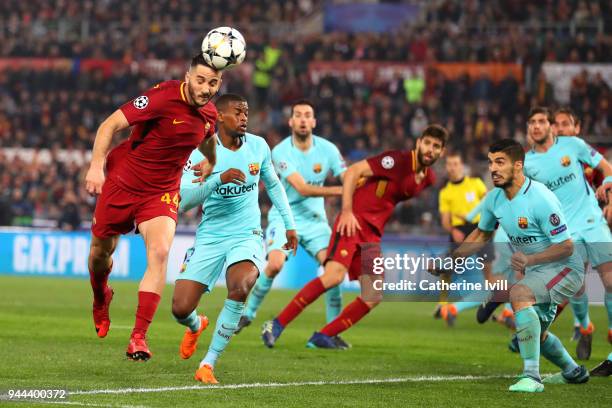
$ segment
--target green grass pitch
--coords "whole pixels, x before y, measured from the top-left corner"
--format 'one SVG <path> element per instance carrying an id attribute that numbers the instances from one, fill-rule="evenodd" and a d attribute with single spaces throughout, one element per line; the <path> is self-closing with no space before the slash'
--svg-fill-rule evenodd
<path id="1" fill-rule="evenodd" d="M 584 385 L 547 386 L 544 393 L 535 395 L 511 394 L 507 391 L 513 376 L 520 373 L 521 362 L 519 356 L 508 351 L 506 346 L 511 332 L 496 323 L 476 324 L 473 310 L 460 314 L 455 329 L 446 328 L 443 323 L 432 319 L 433 304 L 389 302 L 382 305 L 343 335 L 354 347 L 346 351 L 310 350 L 304 346 L 310 335 L 324 324 L 324 304 L 322 299 L 316 302 L 285 331 L 274 349 L 265 349 L 259 337 L 261 323 L 279 311 L 292 295 L 291 291 L 272 291 L 254 324 L 235 337 L 219 362 L 215 372 L 222 388 L 205 387 L 193 380 L 193 374 L 209 343 L 212 331 L 210 327 L 204 332 L 198 350 L 191 360 L 182 361 L 178 355 L 178 345 L 184 329 L 173 320 L 170 313 L 172 287 L 167 287 L 155 320 L 149 332 L 149 343 L 154 357 L 148 362 L 130 362 L 124 356 L 133 321 L 137 284 L 132 282 L 112 282 L 116 295 L 111 306 L 112 329 L 106 339 L 96 338 L 91 317 L 91 294 L 88 281 L 80 280 L 1 276 L 0 284 L 0 394 L 12 389 L 64 389 L 80 391 L 140 389 L 136 392 L 118 393 L 70 394 L 67 401 L 72 406 L 123 407 L 228 406 L 402 406 L 559 407 L 612 406 L 612 378 L 596 378 Z M 603 307 L 591 307 L 592 318 L 597 328 L 589 369 L 606 357 L 611 349 L 605 338 L 607 321 Z M 212 295 L 205 295 L 200 309 L 208 315 L 213 326 L 225 296 L 224 288 L 216 288 Z M 573 355 L 576 344 L 568 341 L 571 328 L 571 314 L 567 310 L 552 327 Z M 0 400 L 0 406 L 45 406 L 41 403 L 28 402 L 17 405 Z M 542 373 L 555 372 L 551 364 L 542 360 Z M 355 293 L 345 293 L 345 304 L 354 298 Z"/>

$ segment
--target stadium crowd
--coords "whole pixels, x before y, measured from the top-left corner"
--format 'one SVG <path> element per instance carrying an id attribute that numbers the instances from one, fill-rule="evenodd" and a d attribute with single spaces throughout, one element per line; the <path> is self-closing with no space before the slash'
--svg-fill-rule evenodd
<path id="1" fill-rule="evenodd" d="M 513 1 L 452 1 L 422 2 L 421 23 L 385 34 L 332 32 L 306 37 L 250 34 L 250 27 L 272 26 L 277 22 L 293 24 L 321 9 L 321 0 L 261 0 L 250 2 L 207 0 L 204 8 L 201 1 L 171 1 L 147 2 L 141 0 L 105 1 L 39 0 L 28 2 L 12 0 L 0 3 L 0 57 L 47 57 L 121 59 L 109 77 L 100 70 L 77 70 L 74 66 L 41 70 L 19 68 L 0 70 L 0 147 L 15 147 L 90 150 L 97 126 L 114 109 L 153 84 L 167 78 L 158 73 L 141 73 L 128 69 L 131 61 L 149 58 L 186 60 L 197 50 L 202 28 L 210 26 L 209 20 L 241 29 L 248 39 L 249 54 L 246 59 L 255 66 L 251 82 L 227 80 L 224 90 L 246 94 L 251 104 L 250 132 L 265 135 L 272 147 L 288 134 L 287 105 L 297 98 L 309 98 L 317 104 L 318 133 L 336 142 L 350 163 L 389 148 L 411 148 L 414 137 L 430 122 L 440 122 L 451 130 L 453 148 L 465 152 L 467 161 L 478 173 L 489 142 L 494 138 L 511 136 L 525 143 L 525 116 L 530 105 L 557 105 L 551 83 L 540 69 L 543 62 L 611 62 L 612 54 L 604 17 L 610 13 L 608 1 L 562 1 L 524 7 Z M 11 209 L 11 223 L 26 224 L 33 218 L 61 219 L 64 228 L 75 228 L 81 220 L 90 220 L 94 202 L 82 191 L 82 168 L 75 163 L 52 160 L 50 164 L 8 159 L 0 153 L 1 186 L 0 205 Z M 353 61 L 358 60 L 420 62 L 513 62 L 523 66 L 523 80 L 508 75 L 497 83 L 484 74 L 476 78 L 464 75 L 452 80 L 431 69 L 415 88 L 408 88 L 403 77 L 392 81 L 356 82 L 330 75 L 314 82 L 307 71 L 310 61 Z M 601 76 L 582 72 L 571 81 L 571 106 L 583 120 L 582 133 L 611 137 L 610 89 Z M 407 223 L 431 231 L 436 225 L 436 193 L 399 208 L 390 229 L 400 231 Z M 196 223 L 196 214 L 182 218 L 182 222 Z M 332 209 L 338 200 L 328 200 Z M 212 10 L 210 15 L 198 10 Z"/>

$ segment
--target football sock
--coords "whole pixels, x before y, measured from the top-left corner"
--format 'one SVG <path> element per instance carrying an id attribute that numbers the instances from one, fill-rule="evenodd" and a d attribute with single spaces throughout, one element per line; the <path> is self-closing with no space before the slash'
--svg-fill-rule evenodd
<path id="1" fill-rule="evenodd" d="M 112 261 L 111 264 L 107 269 L 100 271 L 94 271 L 93 267 L 89 262 L 88 266 L 90 278 L 90 282 L 92 289 L 94 297 L 94 303 L 100 304 L 104 302 L 104 296 L 105 290 L 107 286 L 109 276 L 112 269 Z"/>
<path id="2" fill-rule="evenodd" d="M 285 327 L 302 312 L 302 310 L 317 299 L 322 294 L 326 291 L 319 277 L 317 277 L 306 284 L 283 310 L 278 316 L 277 319 L 283 328 Z"/>
<path id="3" fill-rule="evenodd" d="M 134 327 L 131 336 L 138 334 L 145 336 L 151 322 L 156 312 L 160 300 L 160 296 L 158 293 L 138 291 L 138 304 L 136 312 L 136 318 Z"/>
<path id="4" fill-rule="evenodd" d="M 548 331 L 547 339 L 541 343 L 541 355 L 557 366 L 562 370 L 564 374 L 569 374 L 578 366 L 564 347 L 558 337 Z"/>
<path id="5" fill-rule="evenodd" d="M 176 321 L 180 324 L 188 327 L 192 333 L 196 333 L 200 328 L 201 324 L 201 320 L 198 315 L 196 310 L 193 310 L 187 317 L 183 318 L 178 318 L 173 315 Z"/>
<path id="6" fill-rule="evenodd" d="M 326 322 L 328 323 L 332 321 L 339 315 L 342 310 L 342 294 L 341 289 L 339 285 L 329 289 L 325 294 L 326 298 Z"/>
<path id="7" fill-rule="evenodd" d="M 245 307 L 245 303 L 236 301 L 229 299 L 225 299 L 224 306 L 219 315 L 216 323 L 215 330 L 207 354 L 201 362 L 200 367 L 205 364 L 207 364 L 213 367 L 219 357 L 224 351 L 237 328 L 239 320 L 243 313 Z"/>
<path id="8" fill-rule="evenodd" d="M 519 344 L 520 354 L 524 364 L 523 374 L 538 380 L 540 380 L 539 367 L 540 347 L 541 325 L 537 314 L 533 306 L 525 308 L 515 313 L 516 328 L 516 332 Z"/>
<path id="9" fill-rule="evenodd" d="M 609 330 L 612 330 L 612 292 L 607 292 L 605 295 L 605 306 L 607 310 L 608 321 L 609 325 L 608 326 Z"/>
<path id="10" fill-rule="evenodd" d="M 612 361 L 612 352 L 610 352 L 607 358 L 607 360 Z"/>
<path id="11" fill-rule="evenodd" d="M 585 292 L 580 297 L 576 298 L 571 298 L 570 301 L 571 307 L 574 314 L 575 318 L 583 329 L 587 329 L 589 325 L 590 321 L 588 311 L 588 298 Z"/>
<path id="12" fill-rule="evenodd" d="M 346 330 L 363 318 L 367 314 L 369 313 L 370 309 L 366 303 L 359 297 L 358 297 L 346 307 L 336 319 L 326 325 L 320 332 L 324 334 L 333 337 Z"/>
<path id="13" fill-rule="evenodd" d="M 257 311 L 266 296 L 270 290 L 274 279 L 269 277 L 264 273 L 260 273 L 260 274 L 248 298 L 244 315 L 250 320 L 253 320 L 256 316 Z"/>

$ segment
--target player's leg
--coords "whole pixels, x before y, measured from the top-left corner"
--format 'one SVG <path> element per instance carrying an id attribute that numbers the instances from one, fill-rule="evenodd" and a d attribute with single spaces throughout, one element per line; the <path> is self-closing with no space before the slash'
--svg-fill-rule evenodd
<path id="1" fill-rule="evenodd" d="M 268 253 L 267 263 L 264 269 L 264 272 L 260 274 L 248 299 L 243 318 L 241 319 L 237 333 L 244 327 L 248 326 L 255 319 L 257 311 L 270 290 L 274 279 L 282 269 L 287 257 L 284 251 L 278 249 L 274 249 Z"/>
<path id="2" fill-rule="evenodd" d="M 578 384 L 587 382 L 589 378 L 589 373 L 583 366 L 579 366 L 572 358 L 560 341 L 559 338 L 552 333 L 548 331 L 545 332 L 540 346 L 542 356 L 554 364 L 562 370 L 560 373 L 544 378 L 542 383 L 549 384 L 565 384 L 567 383 Z"/>
<path id="3" fill-rule="evenodd" d="M 228 291 L 228 295 L 223 307 L 217 319 L 212 339 L 207 352 L 198 369 L 195 376 L 197 380 L 206 383 L 218 383 L 213 374 L 215 365 L 219 357 L 223 352 L 237 329 L 239 321 L 243 313 L 248 295 L 256 280 L 259 273 L 258 267 L 252 261 L 241 261 L 231 265 L 226 272 L 226 280 Z"/>
<path id="4" fill-rule="evenodd" d="M 342 309 L 342 294 L 341 285 L 337 285 L 328 289 L 325 293 L 326 309 L 326 320 L 328 323 L 334 320 L 340 313 Z M 319 250 L 316 254 L 316 258 L 320 265 L 324 264 L 327 252 L 327 248 Z"/>
<path id="5" fill-rule="evenodd" d="M 601 377 L 605 377 L 612 376 L 612 352 L 611 352 L 606 359 L 592 370 L 591 369 L 590 375 L 595 376 Z"/>
<path id="6" fill-rule="evenodd" d="M 156 312 L 166 280 L 166 271 L 169 251 L 174 237 L 176 222 L 172 218 L 165 216 L 159 216 L 143 222 L 137 226 L 145 242 L 147 261 L 147 267 L 139 286 L 138 303 L 135 322 L 126 354 L 129 358 L 146 360 L 150 358 L 151 354 L 146 343 L 146 334 Z"/>
<path id="7" fill-rule="evenodd" d="M 584 284 L 577 295 L 569 299 L 569 300 L 575 319 L 579 324 L 579 335 L 577 340 L 576 355 L 579 360 L 588 360 L 591 354 L 592 334 L 594 330 L 594 327 L 590 320 L 588 309 L 588 299 Z M 589 264 L 585 264 L 585 270 L 587 270 Z"/>
<path id="8" fill-rule="evenodd" d="M 348 270 L 346 266 L 336 261 L 330 260 L 325 265 L 323 274 L 319 277 L 315 278 L 304 286 L 281 312 L 276 318 L 265 323 L 262 334 L 262 339 L 265 345 L 270 348 L 273 347 L 276 341 L 288 324 L 296 318 L 305 308 L 316 300 L 328 289 L 338 285 L 343 281 Z"/>
<path id="9" fill-rule="evenodd" d="M 604 305 L 607 311 L 608 323 L 608 342 L 612 344 L 612 262 L 607 262 L 597 266 L 597 270 L 600 276 L 602 282 L 605 289 L 605 294 Z"/>
<path id="10" fill-rule="evenodd" d="M 541 327 L 539 318 L 534 306 L 536 302 L 536 297 L 532 290 L 524 279 L 510 289 L 510 300 L 515 313 L 517 335 L 519 344 L 520 354 L 524 364 L 523 369 L 523 374 L 520 380 L 509 388 L 510 391 L 527 392 L 539 392 L 543 391 L 539 370 Z"/>
<path id="11" fill-rule="evenodd" d="M 110 327 L 109 307 L 113 296 L 113 290 L 108 285 L 108 280 L 112 267 L 112 255 L 118 243 L 119 236 L 117 235 L 106 238 L 100 238 L 92 233 L 88 262 L 88 266 L 90 277 L 90 282 L 92 289 L 94 298 L 93 305 L 93 315 L 94 323 L 97 335 L 102 338 L 106 336 Z"/>
<path id="12" fill-rule="evenodd" d="M 243 316 L 240 320 L 236 334 L 240 332 L 245 327 L 249 326 L 256 316 L 257 311 L 270 290 L 274 279 L 282 269 L 287 258 L 287 252 L 282 249 L 286 241 L 286 232 L 282 220 L 270 220 L 265 236 L 266 237 L 267 263 L 263 272 L 259 276 L 248 299 Z"/>

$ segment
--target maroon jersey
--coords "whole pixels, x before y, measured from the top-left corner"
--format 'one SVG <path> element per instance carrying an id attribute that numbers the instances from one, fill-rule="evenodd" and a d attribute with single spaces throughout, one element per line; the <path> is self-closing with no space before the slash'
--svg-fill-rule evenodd
<path id="1" fill-rule="evenodd" d="M 175 190 L 179 188 L 182 169 L 191 153 L 204 139 L 214 134 L 217 111 L 213 103 L 209 103 L 199 109 L 187 102 L 185 82 L 167 81 L 157 85 L 140 96 L 120 107 L 130 125 L 134 126 L 128 139 L 113 149 L 108 156 L 107 165 L 108 178 L 112 180 L 123 189 L 138 195 L 146 195 Z"/>
<path id="2" fill-rule="evenodd" d="M 435 182 L 435 174 L 429 167 L 425 171 L 425 176 L 418 185 L 415 179 L 416 161 L 416 151 L 388 151 L 376 156 L 371 157 L 367 160 L 373 172 L 373 176 L 366 179 L 364 183 L 357 188 L 353 197 L 353 211 L 363 228 L 363 221 L 377 236 L 382 236 L 385 224 L 391 216 L 396 205 L 400 202 L 416 196 L 424 189 Z"/>

